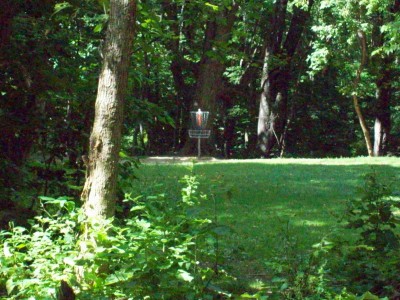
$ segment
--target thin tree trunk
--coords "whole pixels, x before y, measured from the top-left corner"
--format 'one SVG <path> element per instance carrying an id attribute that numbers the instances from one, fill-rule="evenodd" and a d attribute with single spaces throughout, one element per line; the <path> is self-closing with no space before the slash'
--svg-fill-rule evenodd
<path id="1" fill-rule="evenodd" d="M 356 95 L 353 95 L 353 104 L 364 136 L 368 153 L 368 156 L 372 157 L 373 155 L 373 146 L 371 141 L 371 137 L 364 117 L 360 107 L 358 99 Z"/>
<path id="2" fill-rule="evenodd" d="M 280 144 L 280 158 L 283 158 L 285 154 L 286 148 L 286 140 L 288 132 L 289 129 L 293 118 L 294 118 L 295 113 L 294 110 L 294 105 L 293 102 L 290 110 L 290 114 L 287 120 L 287 122 L 283 133 L 281 137 Z"/>
<path id="3" fill-rule="evenodd" d="M 123 116 L 123 101 L 126 93 L 128 78 L 128 70 L 134 33 L 134 17 L 136 4 L 134 0 L 110 0 L 110 20 L 107 30 L 103 55 L 103 64 L 99 80 L 97 97 L 95 107 L 95 118 L 90 140 L 89 158 L 87 164 L 87 176 L 82 196 L 85 213 L 88 217 L 110 217 L 114 215 L 115 209 L 117 178 L 118 164 Z"/>
<path id="4" fill-rule="evenodd" d="M 372 145 L 370 133 L 363 114 L 356 94 L 356 90 L 360 82 L 361 78 L 361 74 L 363 70 L 367 60 L 367 51 L 365 34 L 362 30 L 358 30 L 357 34 L 361 44 L 362 55 L 360 65 L 356 73 L 356 77 L 353 83 L 353 104 L 363 133 L 366 144 L 368 154 L 371 158 L 373 155 L 373 145 Z"/>
<path id="5" fill-rule="evenodd" d="M 166 45 L 173 55 L 170 69 L 173 76 L 176 92 L 176 102 L 177 106 L 176 123 L 177 133 L 175 142 L 176 146 L 174 150 L 182 149 L 188 140 L 187 128 L 189 123 L 189 116 L 188 111 L 190 110 L 193 94 L 192 92 L 193 86 L 185 82 L 185 70 L 196 74 L 197 70 L 197 65 L 185 59 L 185 52 L 182 48 L 180 39 L 184 35 L 187 42 L 190 42 L 193 28 L 189 25 L 183 33 L 183 15 L 181 21 L 178 20 L 178 12 L 183 13 L 185 4 L 184 2 L 180 8 L 176 3 L 171 3 L 171 1 L 162 1 L 162 4 L 165 15 L 169 22 L 170 29 L 174 35 L 180 38 L 178 39 L 170 39 Z"/>

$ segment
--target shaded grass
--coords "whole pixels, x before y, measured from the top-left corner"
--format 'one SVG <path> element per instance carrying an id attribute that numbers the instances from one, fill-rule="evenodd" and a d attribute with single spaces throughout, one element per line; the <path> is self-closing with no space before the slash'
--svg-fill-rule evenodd
<path id="1" fill-rule="evenodd" d="M 264 263 L 282 251 L 282 239 L 289 236 L 295 240 L 299 252 L 305 252 L 324 237 L 334 234 L 349 234 L 339 229 L 338 220 L 343 213 L 347 201 L 357 196 L 356 191 L 363 181 L 363 175 L 374 170 L 383 180 L 398 181 L 400 158 L 356 158 L 352 159 L 301 159 L 229 161 L 197 163 L 192 167 L 201 184 L 200 190 L 210 196 L 203 203 L 210 220 L 216 218 L 219 224 L 229 226 L 232 232 L 220 238 L 221 251 L 226 259 L 224 264 L 234 276 L 238 277 L 240 284 L 244 287 L 248 286 L 257 279 L 268 279 L 269 274 L 266 274 Z M 182 186 L 178 180 L 190 172 L 190 164 L 147 164 L 142 166 L 138 173 L 139 181 L 132 183 L 136 194 L 146 193 L 150 194 L 166 192 L 172 198 L 179 198 Z"/>

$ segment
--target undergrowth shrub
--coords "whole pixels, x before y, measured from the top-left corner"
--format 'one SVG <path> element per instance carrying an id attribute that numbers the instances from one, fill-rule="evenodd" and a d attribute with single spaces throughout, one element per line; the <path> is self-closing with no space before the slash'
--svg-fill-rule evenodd
<path id="1" fill-rule="evenodd" d="M 185 186 L 182 190 L 181 198 L 171 200 L 164 194 L 136 196 L 126 195 L 125 202 L 130 204 L 130 211 L 126 219 L 112 220 L 91 224 L 90 239 L 81 239 L 80 236 L 86 221 L 83 217 L 81 210 L 75 208 L 74 202 L 67 198 L 57 199 L 42 197 L 43 214 L 33 219 L 31 228 L 15 227 L 11 226 L 8 231 L 2 231 L 0 236 L 2 247 L 0 254 L 0 291 L 7 294 L 8 299 L 55 299 L 61 279 L 68 282 L 80 299 L 212 299 L 214 292 L 210 283 L 215 275 L 208 261 L 207 240 L 212 236 L 212 225 L 209 219 L 202 217 L 199 203 L 205 197 L 198 194 L 197 189 L 198 184 L 194 176 L 185 176 L 183 180 Z M 79 251 L 83 246 L 86 250 L 83 256 Z M 84 272 L 77 272 L 78 268 Z"/>
<path id="2" fill-rule="evenodd" d="M 53 198 L 42 197 L 41 202 L 43 206 L 43 215 L 31 220 L 31 228 L 15 227 L 11 224 L 9 231 L 2 231 L 0 235 L 2 250 L 0 254 L 0 288 L 6 289 L 9 299 L 25 299 L 29 297 L 33 299 L 45 299 L 55 295 L 56 288 L 61 280 L 70 281 L 73 277 L 73 265 L 78 253 L 75 246 L 77 239 L 79 224 L 79 214 L 75 207 L 74 203 L 67 198 L 51 199 Z"/>
<path id="3" fill-rule="evenodd" d="M 349 283 L 349 289 L 357 293 L 368 290 L 378 295 L 391 297 L 396 300 L 400 295 L 400 263 L 399 244 L 400 238 L 398 229 L 400 208 L 399 198 L 392 190 L 389 184 L 382 182 L 376 173 L 370 173 L 365 176 L 364 186 L 360 189 L 361 197 L 351 200 L 348 205 L 344 219 L 345 228 L 357 234 L 357 241 L 337 241 L 332 253 L 336 252 L 337 256 L 336 265 L 334 269 L 341 278 Z"/>
<path id="4" fill-rule="evenodd" d="M 365 185 L 360 189 L 361 197 L 350 201 L 347 208 L 345 221 L 347 222 L 346 227 L 350 229 L 360 229 L 359 242 L 372 247 L 378 251 L 388 251 L 399 248 L 399 236 L 395 231 L 396 226 L 400 221 L 400 219 L 397 213 L 400 208 L 400 202 L 398 198 L 393 195 L 393 191 L 388 184 L 379 182 L 377 174 L 371 173 L 365 176 Z"/>
<path id="5" fill-rule="evenodd" d="M 330 246 L 330 242 L 324 241 L 315 245 L 312 251 L 299 250 L 299 244 L 296 236 L 290 230 L 290 224 L 288 221 L 285 228 L 281 234 L 279 242 L 275 251 L 276 255 L 266 263 L 266 268 L 269 274 L 273 274 L 271 281 L 271 299 L 294 299 L 299 300 L 306 299 L 310 300 L 325 299 L 333 299 L 332 294 L 328 286 L 329 282 L 326 269 L 327 259 L 325 255 Z"/>

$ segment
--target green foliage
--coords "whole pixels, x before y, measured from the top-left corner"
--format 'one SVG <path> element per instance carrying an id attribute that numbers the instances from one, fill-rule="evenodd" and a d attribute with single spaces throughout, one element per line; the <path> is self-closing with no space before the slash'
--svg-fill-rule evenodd
<path id="1" fill-rule="evenodd" d="M 400 206 L 398 197 L 394 195 L 387 184 L 383 183 L 376 173 L 370 173 L 365 176 L 365 184 L 361 191 L 362 195 L 361 198 L 352 200 L 349 204 L 345 218 L 346 222 L 346 226 L 349 230 L 356 231 L 358 235 L 358 240 L 351 242 L 339 242 L 336 250 L 339 258 L 334 260 L 337 264 L 335 268 L 338 278 L 342 278 L 352 284 L 352 290 L 358 293 L 361 291 L 369 290 L 379 295 L 389 296 L 398 293 L 399 271 L 399 267 L 400 257 L 398 253 L 399 245 L 399 235 L 397 230 L 398 218 L 397 214 Z"/>
<path id="2" fill-rule="evenodd" d="M 376 173 L 370 173 L 365 176 L 365 185 L 361 191 L 362 197 L 351 201 L 347 209 L 347 228 L 356 229 L 360 229 L 361 242 L 379 252 L 398 249 L 400 236 L 396 233 L 395 229 L 400 220 L 397 214 L 400 208 L 400 202 L 398 197 L 394 197 L 392 192 L 388 185 L 380 183 Z"/>
<path id="3" fill-rule="evenodd" d="M 169 299 L 185 297 L 185 299 L 208 299 L 213 292 L 210 283 L 215 274 L 208 266 L 207 239 L 213 235 L 210 231 L 211 221 L 202 217 L 198 207 L 203 196 L 199 196 L 197 190 L 198 183 L 193 176 L 185 176 L 182 181 L 184 185 L 181 198 L 175 200 L 167 199 L 164 194 L 133 197 L 127 194 L 125 201 L 129 208 L 126 218 L 118 222 L 110 220 L 87 223 L 75 207 L 74 202 L 67 198 L 40 197 L 44 214 L 35 218 L 30 229 L 15 227 L 1 233 L 2 249 L 0 256 L 0 287 L 7 290 L 10 299 L 34 297 L 42 298 L 45 294 L 50 298 L 55 296 L 61 280 L 69 282 L 81 299 L 93 299 L 93 297 L 128 297 L 133 300 L 149 297 L 153 299 Z M 91 238 L 80 239 L 79 236 L 84 227 L 86 236 Z M 77 277 L 77 270 L 82 270 L 79 277 Z"/>
<path id="4" fill-rule="evenodd" d="M 326 250 L 327 266 L 329 270 L 328 275 L 331 281 L 331 286 L 335 289 L 339 286 L 346 285 L 349 292 L 356 294 L 361 294 L 367 290 L 378 296 L 391 298 L 399 292 L 398 283 L 400 279 L 399 268 L 400 257 L 398 253 L 399 239 L 397 228 L 398 221 L 396 216 L 399 209 L 398 198 L 393 194 L 387 184 L 383 183 L 376 173 L 370 173 L 365 176 L 365 183 L 361 190 L 361 197 L 350 201 L 345 214 L 345 227 L 349 233 L 356 234 L 356 239 L 345 239 L 345 235 L 334 239 Z M 369 294 L 365 294 L 360 298 L 348 296 L 338 299 L 379 299 L 378 297 Z"/>
<path id="5" fill-rule="evenodd" d="M 273 259 L 269 260 L 266 264 L 267 269 L 274 275 L 271 280 L 272 288 L 271 299 L 285 299 L 308 300 L 318 299 L 345 300 L 353 300 L 370 299 L 370 300 L 389 299 L 386 297 L 382 298 L 369 292 L 364 292 L 372 287 L 353 280 L 349 285 L 349 278 L 342 275 L 344 271 L 335 266 L 338 262 L 335 254 L 337 243 L 323 239 L 318 243 L 313 245 L 311 252 L 302 252 L 297 243 L 296 237 L 291 235 L 288 224 L 286 229 L 282 236 L 282 244 L 278 244 L 276 254 Z M 365 270 L 353 268 L 353 275 L 359 278 L 365 274 Z M 343 263 L 340 267 L 354 263 L 348 256 L 344 255 Z M 381 295 L 382 291 L 373 290 Z M 361 296 L 357 296 L 353 293 L 361 294 Z M 346 287 L 347 286 L 352 292 L 348 291 Z M 357 247 L 357 252 L 361 249 Z M 371 283 L 371 277 L 368 282 Z"/>
<path id="6" fill-rule="evenodd" d="M 0 189 L 5 201 L 11 202 L 10 206 L 36 208 L 31 200 L 40 195 L 76 195 L 83 178 L 81 155 L 85 153 L 99 68 L 99 46 L 101 35 L 92 31 L 99 21 L 101 10 L 97 9 L 94 1 L 61 1 L 57 3 L 46 1 L 31 3 L 20 1 L 10 1 L 9 42 L 1 49 L 0 64 L 4 66 L 0 72 L 0 123 L 2 128 L 7 128 L 0 138 L 0 161 L 5 162 L 5 166 L 0 173 Z"/>
<path id="7" fill-rule="evenodd" d="M 274 293 L 276 299 L 316 299 L 332 299 L 333 294 L 329 288 L 329 283 L 327 277 L 327 271 L 326 267 L 327 261 L 323 254 L 331 247 L 330 243 L 324 241 L 314 246 L 314 251 L 311 253 L 302 252 L 299 247 L 296 237 L 290 232 L 289 221 L 284 231 L 281 235 L 281 243 L 277 243 L 276 255 L 270 260 L 266 262 L 267 270 L 274 275 L 271 280 Z"/>
<path id="8" fill-rule="evenodd" d="M 55 295 L 60 280 L 71 281 L 74 277 L 74 262 L 78 254 L 76 247 L 76 242 L 78 238 L 78 230 L 81 219 L 75 208 L 74 203 L 66 198 L 57 199 L 42 197 L 43 216 L 38 216 L 31 222 L 32 226 L 28 229 L 21 227 L 14 227 L 12 223 L 9 231 L 2 231 L 0 237 L 2 248 L 0 255 L 0 292 L 5 288 L 10 299 L 26 299 L 30 297 L 41 299 L 45 297 L 50 298 Z"/>

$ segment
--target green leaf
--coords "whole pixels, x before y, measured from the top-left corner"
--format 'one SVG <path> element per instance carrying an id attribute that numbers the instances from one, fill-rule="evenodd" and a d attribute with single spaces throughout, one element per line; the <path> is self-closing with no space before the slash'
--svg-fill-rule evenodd
<path id="1" fill-rule="evenodd" d="M 94 27 L 93 32 L 97 33 L 101 32 L 104 26 L 104 24 L 100 23 L 98 24 Z"/>
<path id="2" fill-rule="evenodd" d="M 70 212 L 74 211 L 75 207 L 75 203 L 72 201 L 66 201 L 64 205 L 68 212 Z"/>
<path id="3" fill-rule="evenodd" d="M 58 199 L 56 199 L 51 197 L 43 196 L 39 196 L 39 199 L 43 201 L 54 201 Z"/>
<path id="4" fill-rule="evenodd" d="M 25 243 L 21 243 L 23 244 L 19 244 L 15 247 L 18 249 L 22 249 L 27 247 L 27 244 Z"/>
<path id="5" fill-rule="evenodd" d="M 289 286 L 288 287 L 288 283 L 283 283 L 281 287 L 280 288 L 281 292 L 282 291 L 286 290 Z"/>
<path id="6" fill-rule="evenodd" d="M 241 298 L 250 299 L 254 299 L 255 297 L 254 296 L 247 293 L 243 294 L 240 295 Z"/>
<path id="7" fill-rule="evenodd" d="M 75 262 L 73 258 L 69 257 L 65 257 L 63 260 L 64 263 L 71 266 L 75 266 Z"/>
<path id="8" fill-rule="evenodd" d="M 61 3 L 57 3 L 54 7 L 54 14 L 56 14 L 67 8 L 69 8 L 73 6 L 69 3 L 67 2 L 63 2 Z"/>
<path id="9" fill-rule="evenodd" d="M 3 249 L 4 255 L 7 259 L 8 258 L 12 256 L 12 254 L 9 247 L 7 242 L 5 242 L 4 245 Z"/>
<path id="10" fill-rule="evenodd" d="M 111 285 L 119 282 L 123 282 L 128 280 L 132 278 L 133 276 L 133 272 L 126 272 L 125 270 L 121 270 L 123 271 L 117 272 L 114 274 L 109 275 L 105 280 L 105 285 Z"/>
<path id="11" fill-rule="evenodd" d="M 369 292 L 367 292 L 363 294 L 359 299 L 360 300 L 378 300 L 381 299 L 377 296 L 376 296 Z"/>
<path id="12" fill-rule="evenodd" d="M 218 11 L 219 9 L 220 8 L 216 5 L 214 5 L 208 2 L 206 2 L 205 5 L 209 7 L 214 11 Z"/>
<path id="13" fill-rule="evenodd" d="M 111 285 L 119 282 L 121 280 L 114 274 L 112 274 L 108 276 L 105 281 L 105 285 Z"/>
<path id="14" fill-rule="evenodd" d="M 138 206 L 133 206 L 130 210 L 131 212 L 141 210 L 145 210 L 146 208 L 146 206 L 142 205 L 136 205 Z"/>
<path id="15" fill-rule="evenodd" d="M 143 219 L 139 219 L 141 220 L 137 220 L 136 223 L 138 226 L 144 230 L 146 230 L 150 228 L 151 224 L 147 221 Z"/>
<path id="16" fill-rule="evenodd" d="M 191 274 L 184 270 L 180 270 L 182 269 L 178 270 L 177 277 L 178 278 L 188 282 L 191 282 L 194 278 Z"/>
<path id="17" fill-rule="evenodd" d="M 8 294 L 10 295 L 16 286 L 17 285 L 13 282 L 12 278 L 11 278 L 7 280 L 6 283 L 6 289 Z"/>

